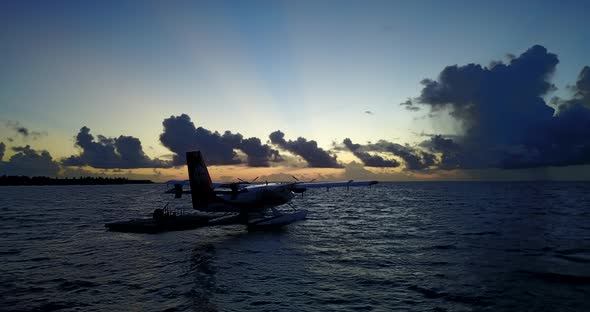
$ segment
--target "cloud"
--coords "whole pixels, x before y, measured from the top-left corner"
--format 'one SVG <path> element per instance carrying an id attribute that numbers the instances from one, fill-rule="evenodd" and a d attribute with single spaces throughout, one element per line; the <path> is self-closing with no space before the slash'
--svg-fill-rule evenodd
<path id="1" fill-rule="evenodd" d="M 255 167 L 265 167 L 269 166 L 271 161 L 282 161 L 278 151 L 273 149 L 267 144 L 262 144 L 260 139 L 255 137 L 244 139 L 242 135 L 238 133 L 234 134 L 226 130 L 222 136 L 217 132 L 213 132 L 202 127 L 196 128 L 190 117 L 185 114 L 178 116 L 172 116 L 163 121 L 164 130 L 160 137 L 160 142 L 174 153 L 173 160 L 173 164 L 177 166 L 186 164 L 185 155 L 186 151 L 200 150 L 204 153 L 207 163 L 211 165 L 229 165 L 242 163 L 234 149 L 242 150 L 247 156 L 247 165 Z"/>
<path id="2" fill-rule="evenodd" d="M 3 143 L 5 142 L 0 142 L 0 161 L 2 161 L 5 151 L 6 147 L 7 146 Z"/>
<path id="3" fill-rule="evenodd" d="M 34 150 L 28 145 L 21 147 L 13 147 L 12 150 L 16 152 L 7 162 L 0 161 L 0 173 L 7 175 L 47 176 L 53 177 L 58 175 L 60 168 L 58 162 L 54 161 L 48 151 L 39 151 Z"/>
<path id="4" fill-rule="evenodd" d="M 330 154 L 317 146 L 317 142 L 313 140 L 309 141 L 302 137 L 300 137 L 295 141 L 286 141 L 284 138 L 284 133 L 278 130 L 269 135 L 272 144 L 274 144 L 294 154 L 302 157 L 307 162 L 310 167 L 323 168 L 342 168 L 342 165 L 337 162 L 336 156 Z"/>
<path id="5" fill-rule="evenodd" d="M 101 135 L 97 135 L 97 141 L 90 133 L 90 128 L 83 126 L 76 137 L 76 145 L 82 149 L 81 154 L 77 156 L 71 156 L 61 162 L 66 166 L 88 166 L 105 169 L 112 168 L 141 168 L 164 167 L 169 167 L 170 163 L 156 159 L 150 159 L 144 152 L 140 140 L 134 137 L 121 135 L 117 138 L 108 138 Z"/>
<path id="6" fill-rule="evenodd" d="M 387 171 L 387 169 L 383 169 L 377 172 L 372 171 L 367 169 L 363 164 L 356 162 L 352 162 L 345 165 L 343 172 L 338 176 L 333 177 L 329 179 L 335 180 L 342 179 L 349 180 L 347 179 L 360 180 L 368 180 L 389 181 L 393 180 L 398 181 L 404 181 L 413 180 L 412 175 L 407 175 L 402 172 L 395 172 Z"/>
<path id="7" fill-rule="evenodd" d="M 399 157 L 404 161 L 405 169 L 410 170 L 422 170 L 434 165 L 435 156 L 433 155 L 412 147 L 382 140 L 381 140 L 376 143 L 366 145 L 364 148 L 368 150 L 388 152 Z"/>
<path id="8" fill-rule="evenodd" d="M 568 100 L 561 99 L 557 97 L 555 97 L 551 100 L 552 104 L 558 108 L 558 114 L 578 105 L 590 108 L 590 66 L 585 66 L 581 71 L 578 76 L 578 80 L 574 86 L 570 86 L 570 90 L 573 91 L 573 97 Z"/>
<path id="9" fill-rule="evenodd" d="M 463 122 L 466 131 L 474 131 L 473 135 L 503 143 L 522 139 L 522 135 L 531 125 L 549 118 L 553 115 L 553 109 L 546 105 L 542 98 L 547 92 L 553 90 L 554 86 L 548 81 L 558 62 L 557 55 L 548 52 L 544 47 L 538 45 L 531 48 L 518 57 L 511 60 L 509 64 L 497 63 L 493 68 L 486 68 L 476 64 L 470 64 L 463 66 L 447 66 L 439 75 L 438 80 L 425 79 L 421 82 L 424 86 L 418 99 L 421 104 L 429 105 L 433 111 L 451 106 L 451 116 Z M 509 124 L 509 127 L 497 127 L 501 124 Z M 493 131 L 495 135 L 488 135 Z"/>
<path id="10" fill-rule="evenodd" d="M 248 155 L 248 165 L 254 167 L 266 167 L 269 163 L 269 159 L 275 162 L 282 161 L 282 158 L 277 150 L 272 149 L 269 145 L 266 144 L 262 145 L 260 139 L 255 137 L 250 137 L 252 138 L 245 139 L 240 143 L 239 147 L 242 151 Z"/>
<path id="11" fill-rule="evenodd" d="M 395 160 L 387 160 L 378 155 L 372 155 L 366 152 L 360 151 L 361 145 L 357 144 L 353 144 L 349 138 L 343 139 L 343 144 L 358 158 L 367 166 L 376 167 L 391 167 L 393 168 L 401 166 L 399 162 Z"/>
<path id="12" fill-rule="evenodd" d="M 396 167 L 400 166 L 400 163 L 394 160 L 386 160 L 386 162 L 394 162 L 394 164 L 388 163 L 382 163 L 383 158 L 376 156 L 372 156 L 366 152 L 374 152 L 389 153 L 402 159 L 404 163 L 404 169 L 409 170 L 423 170 L 435 165 L 436 161 L 435 155 L 424 151 L 419 148 L 412 147 L 408 145 L 402 145 L 384 140 L 380 140 L 376 143 L 370 143 L 365 145 L 353 144 L 349 139 L 345 139 L 343 143 L 347 147 L 360 159 L 368 166 L 381 167 Z M 376 159 L 372 158 L 379 157 Z"/>
<path id="13" fill-rule="evenodd" d="M 19 133 L 23 135 L 24 136 L 28 136 L 29 134 L 29 132 L 27 128 L 23 127 L 18 127 L 14 130 L 16 130 L 18 134 Z"/>
<path id="14" fill-rule="evenodd" d="M 421 132 L 410 132 L 414 135 L 424 137 L 428 137 L 430 138 L 436 136 L 440 136 L 444 138 L 457 138 L 461 137 L 461 136 L 454 134 L 443 134 L 427 133 L 423 131 Z"/>
<path id="15" fill-rule="evenodd" d="M 585 66 L 580 73 L 574 90 L 576 91 L 576 98 L 581 99 L 583 106 L 590 107 L 590 66 Z"/>
<path id="16" fill-rule="evenodd" d="M 42 136 L 47 136 L 47 132 L 32 131 L 25 127 L 21 125 L 19 121 L 13 121 L 9 120 L 4 122 L 5 126 L 12 129 L 16 133 L 23 136 L 25 138 L 31 138 L 35 140 Z"/>
<path id="17" fill-rule="evenodd" d="M 463 156 L 462 150 L 461 146 L 453 141 L 453 139 L 445 138 L 440 135 L 435 135 L 428 140 L 421 143 L 421 147 L 422 146 L 426 148 L 432 152 L 441 154 L 440 162 L 438 164 L 438 168 L 448 170 L 461 168 L 462 161 L 458 158 Z"/>
<path id="18" fill-rule="evenodd" d="M 559 112 L 555 117 L 548 121 L 537 125 L 523 143 L 524 152 L 516 155 L 504 161 L 503 166 L 509 168 L 520 168 L 544 166 L 560 166 L 590 164 L 590 138 L 588 135 L 590 132 L 590 109 L 580 103 L 571 104 L 566 108 L 561 108 Z"/>
<path id="19" fill-rule="evenodd" d="M 404 106 L 407 110 L 412 111 L 416 111 L 420 110 L 420 107 L 413 104 L 415 103 L 411 100 L 413 99 L 407 99 L 407 100 L 401 103 L 400 102 L 400 106 Z"/>
<path id="20" fill-rule="evenodd" d="M 559 107 L 558 112 L 546 104 L 543 98 L 556 89 L 550 80 L 559 61 L 556 55 L 547 51 L 543 46 L 535 45 L 520 55 L 510 58 L 507 63 L 495 62 L 487 67 L 476 64 L 446 66 L 442 71 L 437 80 L 424 79 L 420 95 L 412 104 L 429 107 L 432 113 L 447 110 L 462 127 L 463 133 L 460 139 L 446 139 L 442 137 L 434 137 L 423 143 L 442 154 L 441 169 L 459 168 L 520 168 L 546 166 L 563 166 L 589 163 L 590 142 L 586 135 L 590 130 L 590 113 L 587 104 L 588 87 L 590 79 L 587 67 L 582 70 L 575 87 L 575 96 L 570 100 L 554 99 L 552 102 Z"/>

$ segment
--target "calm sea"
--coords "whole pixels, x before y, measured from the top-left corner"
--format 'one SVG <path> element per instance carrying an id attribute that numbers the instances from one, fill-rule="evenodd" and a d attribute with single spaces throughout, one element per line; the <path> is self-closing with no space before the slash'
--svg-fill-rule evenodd
<path id="1" fill-rule="evenodd" d="M 392 183 L 353 189 L 310 190 L 293 201 L 297 206 L 309 210 L 308 220 L 290 225 L 281 231 L 248 233 L 242 226 L 213 227 L 151 235 L 108 232 L 104 227 L 105 222 L 150 216 L 151 212 L 172 199 L 161 194 L 167 188 L 163 185 L 0 187 L 0 311 L 392 311 L 590 311 L 590 183 Z M 177 205 L 190 205 L 187 197 Z"/>

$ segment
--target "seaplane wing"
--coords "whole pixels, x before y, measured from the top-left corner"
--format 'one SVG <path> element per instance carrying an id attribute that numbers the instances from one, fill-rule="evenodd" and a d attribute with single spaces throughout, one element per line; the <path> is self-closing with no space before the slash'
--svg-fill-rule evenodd
<path id="1" fill-rule="evenodd" d="M 183 185 L 190 185 L 190 181 L 188 180 L 170 180 L 165 183 L 165 184 L 170 185 L 178 185 L 176 184 Z"/>
<path id="2" fill-rule="evenodd" d="M 296 186 L 298 188 L 320 188 L 327 187 L 325 188 L 340 187 L 345 187 L 364 186 L 368 186 L 373 185 L 379 183 L 376 181 L 358 181 L 348 180 L 350 181 L 327 182 L 307 182 L 297 183 Z"/>
<path id="3" fill-rule="evenodd" d="M 170 180 L 165 183 L 165 184 L 170 185 L 177 185 L 190 186 L 190 181 L 188 180 Z M 213 182 L 213 185 L 215 188 L 219 187 L 223 187 L 227 186 L 232 183 Z"/>
<path id="4" fill-rule="evenodd" d="M 305 182 L 283 183 L 271 183 L 274 185 L 279 184 L 292 185 L 298 188 L 320 188 L 345 187 L 368 186 L 373 185 L 379 183 L 376 181 L 358 181 L 351 180 L 347 181 L 323 182 Z M 256 188 L 268 185 L 263 183 L 252 184 L 246 183 L 235 183 L 213 182 L 213 188 L 229 188 L 231 184 L 236 184 L 242 186 L 239 188 Z M 171 180 L 166 182 L 167 185 L 175 185 L 190 186 L 190 180 Z M 173 193 L 173 190 L 170 190 L 170 193 Z"/>
<path id="5" fill-rule="evenodd" d="M 297 193 L 302 193 L 311 188 L 325 188 L 327 189 L 339 187 L 350 187 L 369 186 L 379 183 L 376 181 L 356 181 L 351 180 L 347 181 L 325 182 L 287 182 L 265 183 L 257 183 L 255 184 L 239 182 L 231 183 L 212 183 L 215 195 L 228 196 L 233 199 L 237 198 L 241 193 L 246 192 L 254 193 L 262 191 L 270 191 L 275 192 L 279 191 Z M 165 183 L 169 185 L 174 185 L 174 188 L 168 190 L 164 193 L 175 194 L 175 198 L 180 198 L 184 194 L 191 194 L 190 181 L 186 180 L 172 180 Z"/>

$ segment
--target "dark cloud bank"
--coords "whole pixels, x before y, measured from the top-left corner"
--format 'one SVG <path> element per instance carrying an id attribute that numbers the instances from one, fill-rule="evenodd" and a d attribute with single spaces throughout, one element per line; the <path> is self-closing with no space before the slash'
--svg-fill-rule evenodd
<path id="1" fill-rule="evenodd" d="M 380 156 L 376 155 L 372 155 L 367 152 L 363 152 L 362 149 L 368 150 L 372 150 L 358 144 L 354 144 L 348 137 L 343 142 L 344 145 L 358 158 L 367 166 L 376 167 L 391 167 L 395 168 L 400 166 L 399 162 L 395 160 L 386 160 Z"/>
<path id="2" fill-rule="evenodd" d="M 43 136 L 48 136 L 47 132 L 33 131 L 28 128 L 24 127 L 19 121 L 17 121 L 8 120 L 3 122 L 5 126 L 15 132 L 15 134 L 19 135 L 26 139 L 32 138 L 31 139 L 35 140 Z M 9 140 L 13 140 L 12 138 Z"/>
<path id="3" fill-rule="evenodd" d="M 412 171 L 430 169 L 434 166 L 438 165 L 436 156 L 432 153 L 427 152 L 419 147 L 414 147 L 407 145 L 402 145 L 384 140 L 380 140 L 376 143 L 372 143 L 364 145 L 355 144 L 348 138 L 343 140 L 343 145 L 349 150 L 367 166 L 374 167 L 399 167 L 403 164 L 403 169 Z M 391 159 L 387 160 L 380 156 L 375 154 L 370 154 L 369 152 L 379 153 L 393 155 L 402 161 L 402 163 L 395 159 Z"/>
<path id="4" fill-rule="evenodd" d="M 497 168 L 507 169 L 590 164 L 590 66 L 582 69 L 575 84 L 569 87 L 572 95 L 569 99 L 553 97 L 548 105 L 544 99 L 557 88 L 550 82 L 559 58 L 541 46 L 533 46 L 519 56 L 513 56 L 506 62 L 494 62 L 487 67 L 475 64 L 446 66 L 436 79 L 423 79 L 420 95 L 401 104 L 411 111 L 418 111 L 425 107 L 431 116 L 447 111 L 462 126 L 464 133 L 458 136 L 428 135 L 428 139 L 414 146 L 400 144 L 383 140 L 363 145 L 354 143 L 348 138 L 342 142 L 365 166 L 378 167 L 401 168 L 412 171 Z M 80 128 L 75 145 L 81 149 L 80 154 L 68 157 L 59 163 L 46 151 L 35 151 L 28 146 L 11 148 L 16 152 L 8 161 L 2 161 L 7 146 L 0 142 L 0 173 L 56 176 L 62 166 L 88 166 L 105 169 L 116 168 L 160 168 L 185 165 L 185 151 L 201 149 L 210 165 L 246 164 L 253 167 L 266 167 L 284 160 L 279 150 L 287 151 L 304 159 L 311 168 L 344 168 L 334 155 L 318 146 L 316 141 L 300 137 L 295 140 L 286 140 L 284 132 L 276 131 L 269 135 L 269 143 L 265 144 L 258 137 L 244 138 L 241 134 L 228 131 L 221 133 L 196 126 L 187 114 L 164 119 L 160 142 L 173 153 L 171 161 L 149 158 L 144 152 L 139 138 L 128 136 L 110 138 L 100 135 L 92 136 L 88 127 Z M 16 123 L 10 123 L 13 130 L 25 137 L 34 133 Z M 245 153 L 246 160 L 235 151 Z"/>
<path id="5" fill-rule="evenodd" d="M 517 57 L 512 58 L 508 63 L 495 62 L 487 68 L 476 64 L 446 66 L 436 80 L 426 79 L 422 81 L 423 87 L 420 96 L 409 103 L 401 103 L 407 107 L 427 107 L 433 112 L 449 109 L 452 116 L 463 125 L 464 135 L 458 139 L 451 139 L 435 136 L 420 145 L 433 152 L 442 153 L 440 168 L 444 169 L 503 168 L 528 168 L 546 166 L 562 166 L 586 164 L 590 163 L 590 140 L 587 136 L 590 132 L 590 70 L 587 66 L 582 69 L 577 82 L 572 88 L 574 97 L 568 100 L 554 98 L 551 103 L 557 106 L 557 110 L 547 105 L 543 98 L 556 89 L 550 80 L 558 62 L 557 54 L 549 53 L 544 47 L 536 45 Z"/>
<path id="6" fill-rule="evenodd" d="M 144 152 L 140 140 L 134 137 L 121 135 L 117 138 L 108 138 L 98 134 L 96 141 L 90 133 L 90 129 L 86 127 L 82 127 L 76 137 L 76 146 L 82 149 L 80 156 L 71 156 L 63 161 L 63 165 L 68 166 L 90 166 L 96 168 L 106 169 L 117 168 L 147 168 L 170 167 L 169 162 L 165 162 L 158 159 L 150 159 Z"/>
<path id="7" fill-rule="evenodd" d="M 174 153 L 172 163 L 176 166 L 180 166 L 186 164 L 185 155 L 186 151 L 197 150 L 202 150 L 209 165 L 226 165 L 239 164 L 242 162 L 234 150 L 240 150 L 247 155 L 247 165 L 254 167 L 268 167 L 271 161 L 278 162 L 282 160 L 279 152 L 271 147 L 267 144 L 262 144 L 261 140 L 255 137 L 244 139 L 242 135 L 238 133 L 234 134 L 230 131 L 226 131 L 222 134 L 208 130 L 202 127 L 196 128 L 190 117 L 185 114 L 178 116 L 172 116 L 163 121 L 164 130 L 160 137 L 160 142 L 166 147 Z"/>
<path id="8" fill-rule="evenodd" d="M 80 155 L 73 155 L 58 162 L 46 151 L 35 151 L 28 146 L 11 148 L 16 152 L 8 161 L 1 162 L 6 148 L 5 144 L 0 142 L 0 173 L 12 175 L 38 175 L 57 176 L 61 169 L 86 166 L 103 169 L 162 168 L 185 165 L 185 152 L 192 150 L 202 150 L 209 165 L 230 165 L 244 163 L 252 167 L 267 167 L 274 163 L 279 163 L 283 161 L 279 151 L 255 137 L 245 138 L 240 134 L 226 131 L 222 134 L 208 130 L 202 127 L 196 127 L 188 115 L 183 114 L 179 116 L 172 116 L 163 121 L 163 132 L 160 136 L 161 143 L 173 152 L 171 161 L 150 158 L 144 153 L 141 142 L 138 138 L 122 135 L 118 137 L 110 138 L 100 135 L 93 136 L 88 127 L 82 127 L 75 138 L 75 144 L 80 150 Z M 270 135 L 271 141 L 279 147 L 301 157 L 308 162 L 309 167 L 341 168 L 335 157 L 317 146 L 317 142 L 300 137 L 295 141 L 285 141 L 283 132 L 277 131 Z M 236 150 L 243 152 L 246 156 L 245 162 L 240 158 Z"/>
<path id="9" fill-rule="evenodd" d="M 337 162 L 336 156 L 330 154 L 326 151 L 318 147 L 317 142 L 313 140 L 308 141 L 308 140 L 302 137 L 298 137 L 298 139 L 294 141 L 286 141 L 284 138 L 285 134 L 278 130 L 269 135 L 270 141 L 277 146 L 303 158 L 307 162 L 310 167 L 323 168 L 342 168 L 343 166 Z"/>
<path id="10" fill-rule="evenodd" d="M 19 146 L 11 148 L 16 153 L 7 161 L 1 161 L 4 155 L 5 147 L 4 143 L 0 143 L 0 174 L 12 175 L 45 176 L 57 176 L 60 169 L 59 163 L 53 160 L 50 154 L 46 151 L 38 151 L 34 150 L 28 145 L 23 147 Z"/>
<path id="11" fill-rule="evenodd" d="M 267 144 L 262 144 L 262 140 L 255 137 L 245 138 L 240 134 L 226 131 L 222 134 L 216 131 L 211 131 L 202 127 L 196 127 L 188 115 L 184 114 L 178 116 L 172 116 L 163 121 L 163 132 L 160 136 L 160 142 L 174 153 L 172 163 L 175 167 L 185 165 L 185 151 L 196 150 L 202 150 L 209 165 L 231 165 L 243 163 L 235 151 L 238 150 L 244 153 L 247 158 L 245 163 L 252 167 L 267 167 L 274 163 L 282 162 L 283 158 L 278 150 Z M 326 151 L 318 147 L 317 142 L 300 137 L 295 141 L 285 141 L 282 131 L 275 131 L 269 135 L 270 142 L 278 148 L 299 156 L 305 160 L 310 167 L 327 168 L 341 168 L 335 157 Z"/>

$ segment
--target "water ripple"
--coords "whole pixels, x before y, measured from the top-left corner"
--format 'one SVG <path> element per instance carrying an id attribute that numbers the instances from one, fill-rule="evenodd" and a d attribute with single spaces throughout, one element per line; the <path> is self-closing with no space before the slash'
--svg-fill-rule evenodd
<path id="1" fill-rule="evenodd" d="M 117 310 L 167 311 L 303 311 L 332 310 L 385 311 L 395 309 L 409 311 L 476 311 L 551 310 L 583 311 L 589 309 L 590 277 L 590 228 L 587 224 L 590 183 L 390 183 L 363 189 L 310 190 L 295 200 L 296 205 L 310 211 L 307 221 L 291 225 L 283 231 L 249 233 L 238 225 L 150 235 L 107 232 L 102 226 L 106 222 L 148 216 L 154 208 L 162 207 L 170 198 L 160 195 L 164 187 L 157 185 L 141 186 L 0 187 L 0 255 L 4 263 L 0 268 L 0 311 L 94 311 Z M 180 204 L 191 206 L 186 200 Z"/>

